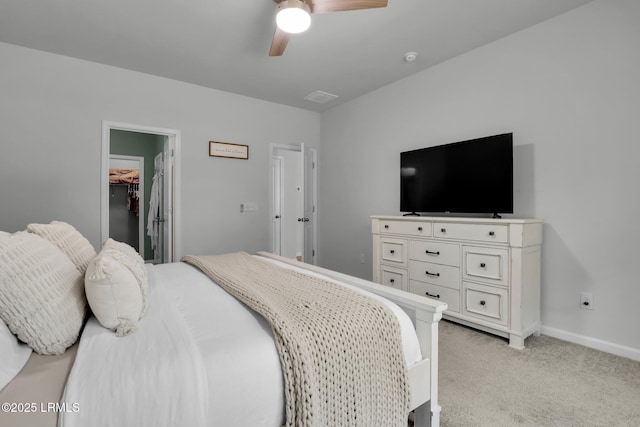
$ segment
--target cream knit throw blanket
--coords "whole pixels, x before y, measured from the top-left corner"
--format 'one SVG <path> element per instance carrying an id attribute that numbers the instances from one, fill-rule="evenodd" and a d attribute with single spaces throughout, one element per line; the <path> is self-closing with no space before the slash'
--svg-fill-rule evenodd
<path id="1" fill-rule="evenodd" d="M 406 362 L 403 355 L 399 324 L 394 314 L 380 302 L 332 282 L 277 266 L 244 253 L 234 253 L 214 256 L 186 256 L 182 260 L 199 268 L 228 292 L 263 316 L 271 325 L 280 356 L 285 383 L 286 423 L 288 427 L 346 427 L 399 426 L 406 427 L 410 401 Z"/>

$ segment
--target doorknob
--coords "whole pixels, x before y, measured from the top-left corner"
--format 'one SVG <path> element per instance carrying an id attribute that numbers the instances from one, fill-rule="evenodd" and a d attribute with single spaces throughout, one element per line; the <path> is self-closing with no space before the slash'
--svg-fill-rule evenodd
<path id="1" fill-rule="evenodd" d="M 303 222 L 304 219 L 302 218 L 298 218 L 297 221 L 299 222 Z"/>
<path id="2" fill-rule="evenodd" d="M 304 218 L 303 221 L 305 222 L 309 222 L 309 218 Z"/>
<path id="3" fill-rule="evenodd" d="M 280 215 L 275 215 L 275 219 L 280 219 Z"/>

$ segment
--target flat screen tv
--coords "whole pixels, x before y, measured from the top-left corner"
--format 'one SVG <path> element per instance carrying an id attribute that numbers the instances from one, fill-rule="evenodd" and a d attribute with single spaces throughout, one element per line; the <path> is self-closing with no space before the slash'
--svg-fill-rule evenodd
<path id="1" fill-rule="evenodd" d="M 417 213 L 453 213 L 488 214 L 513 213 L 513 133 L 492 136 L 403 152 L 400 156 L 401 170 L 400 212 Z"/>

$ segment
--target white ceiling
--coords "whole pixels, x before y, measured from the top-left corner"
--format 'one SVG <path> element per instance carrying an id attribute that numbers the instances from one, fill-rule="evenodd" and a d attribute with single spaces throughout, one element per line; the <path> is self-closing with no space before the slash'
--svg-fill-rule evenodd
<path id="1" fill-rule="evenodd" d="M 293 35 L 283 57 L 269 57 L 268 53 L 275 26 L 275 2 L 269 0 L 0 0 L 0 41 L 173 79 L 315 111 L 322 111 L 490 42 L 587 3 L 593 0 L 390 0 L 387 8 L 313 15 L 311 28 L 304 34 Z M 304 100 L 305 95 L 317 90 L 335 94 L 340 97 L 323 105 Z M 410 63 L 403 61 L 404 53 L 416 51 L 419 59 Z"/>

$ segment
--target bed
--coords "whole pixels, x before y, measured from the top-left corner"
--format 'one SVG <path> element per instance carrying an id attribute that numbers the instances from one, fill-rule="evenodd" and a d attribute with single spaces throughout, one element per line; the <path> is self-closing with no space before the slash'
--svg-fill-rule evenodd
<path id="1" fill-rule="evenodd" d="M 145 306 L 137 324 L 107 328 L 96 315 L 89 315 L 78 341 L 60 354 L 46 356 L 29 351 L 26 345 L 16 342 L 4 344 L 16 358 L 25 360 L 24 366 L 0 391 L 3 410 L 0 414 L 0 425 L 48 427 L 147 425 L 233 426 L 240 425 L 279 427 L 289 419 L 288 386 L 283 377 L 283 360 L 274 339 L 274 329 L 264 317 L 233 296 L 193 263 L 180 262 L 160 265 L 147 264 L 133 276 L 146 276 L 148 282 L 137 306 Z M 438 322 L 446 308 L 445 304 L 350 276 L 263 252 L 248 257 L 261 263 L 346 287 L 361 295 L 375 299 L 398 319 L 409 390 L 409 406 L 415 426 L 439 426 L 438 383 Z M 88 276 L 93 260 L 101 257 L 95 252 L 78 261 L 77 250 L 69 251 L 69 238 L 61 246 L 80 265 L 85 265 L 84 278 Z M 2 241 L 0 236 L 0 257 L 2 253 Z"/>

